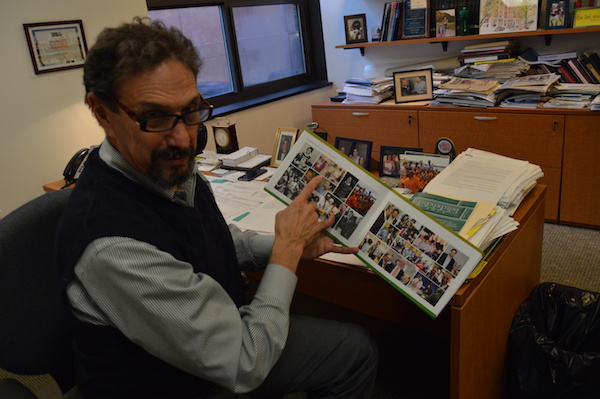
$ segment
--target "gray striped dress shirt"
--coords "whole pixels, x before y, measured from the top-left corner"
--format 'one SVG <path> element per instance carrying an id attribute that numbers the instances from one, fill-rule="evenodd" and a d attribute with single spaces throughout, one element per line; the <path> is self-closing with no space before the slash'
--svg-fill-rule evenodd
<path id="1" fill-rule="evenodd" d="M 242 233 L 236 226 L 230 225 L 239 262 L 244 270 L 257 270 L 267 265 L 257 292 L 251 303 L 238 309 L 226 292 L 213 278 L 202 273 L 194 273 L 191 264 L 183 262 L 147 243 L 124 237 L 113 236 L 96 239 L 86 248 L 75 268 L 75 277 L 66 290 L 68 297 L 77 317 L 89 323 L 115 327 L 132 341 L 153 355 L 191 374 L 214 382 L 237 393 L 247 392 L 259 386 L 279 357 L 287 339 L 290 306 L 297 280 L 296 275 L 280 265 L 267 264 L 274 237 L 248 232 Z M 158 187 L 127 164 L 117 151 L 105 140 L 100 147 L 100 158 L 127 177 L 161 195 L 178 202 L 174 190 Z M 192 207 L 195 179 L 202 175 L 195 175 L 183 188 L 187 193 L 187 205 Z"/>

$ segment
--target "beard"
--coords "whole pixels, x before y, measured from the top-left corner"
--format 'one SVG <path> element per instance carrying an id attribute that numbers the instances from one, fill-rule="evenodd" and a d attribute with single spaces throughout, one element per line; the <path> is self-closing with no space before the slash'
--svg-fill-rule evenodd
<path id="1" fill-rule="evenodd" d="M 148 173 L 149 179 L 156 184 L 164 188 L 171 188 L 182 184 L 188 180 L 193 174 L 195 161 L 194 158 L 195 151 L 191 145 L 185 149 L 174 147 L 169 147 L 165 149 L 153 151 L 151 155 L 151 164 Z M 187 157 L 188 161 L 186 165 L 167 170 L 163 169 L 160 164 L 159 160 L 168 160 L 177 159 L 183 157 Z"/>

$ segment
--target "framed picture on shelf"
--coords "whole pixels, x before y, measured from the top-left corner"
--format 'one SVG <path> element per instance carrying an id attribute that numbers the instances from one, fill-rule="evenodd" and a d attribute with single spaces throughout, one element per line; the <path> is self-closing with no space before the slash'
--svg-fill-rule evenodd
<path id="1" fill-rule="evenodd" d="M 387 146 L 380 146 L 380 162 L 379 177 L 394 177 L 399 178 L 402 166 L 400 162 L 401 156 L 407 151 L 418 152 L 422 152 L 422 148 Z"/>
<path id="2" fill-rule="evenodd" d="M 83 67 L 86 58 L 87 50 L 87 45 L 81 20 L 73 20 L 69 21 L 64 21 L 37 23 L 23 24 L 28 45 L 34 68 L 34 72 L 38 74 L 63 70 Z"/>
<path id="3" fill-rule="evenodd" d="M 428 100 L 433 99 L 433 74 L 431 69 L 424 69 L 422 70 L 416 70 L 399 72 L 395 72 L 393 75 L 394 81 L 395 103 L 403 103 L 407 102 Z"/>
<path id="4" fill-rule="evenodd" d="M 545 18 L 545 25 L 546 29 L 562 29 L 570 27 L 569 14 L 569 0 L 549 0 L 547 6 Z"/>
<path id="5" fill-rule="evenodd" d="M 271 166 L 278 167 L 285 158 L 289 152 L 295 142 L 297 137 L 298 129 L 290 128 L 278 128 L 275 139 L 273 153 L 271 159 Z"/>
<path id="6" fill-rule="evenodd" d="M 429 3 L 428 0 L 406 0 L 402 3 L 404 4 L 402 26 L 402 39 L 425 38 L 429 37 L 429 16 L 428 7 Z"/>
<path id="7" fill-rule="evenodd" d="M 479 35 L 527 31 L 532 31 L 537 30 L 538 6 L 538 0 L 515 0 L 508 3 L 502 0 L 480 0 L 480 10 Z"/>
<path id="8" fill-rule="evenodd" d="M 341 152 L 363 168 L 369 171 L 372 148 L 372 142 L 368 141 L 341 137 L 336 137 L 335 142 L 335 147 Z"/>
<path id="9" fill-rule="evenodd" d="M 444 9 L 442 10 L 437 10 L 435 18 L 436 18 L 436 37 L 451 37 L 456 36 L 456 22 L 455 9 Z"/>
<path id="10" fill-rule="evenodd" d="M 346 44 L 350 44 L 368 42 L 367 28 L 366 21 L 366 14 L 357 14 L 353 15 L 344 16 L 344 23 L 346 39 Z"/>

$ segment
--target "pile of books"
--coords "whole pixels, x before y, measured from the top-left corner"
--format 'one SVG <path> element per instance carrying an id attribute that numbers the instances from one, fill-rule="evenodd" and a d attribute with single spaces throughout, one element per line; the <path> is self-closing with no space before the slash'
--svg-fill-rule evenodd
<path id="1" fill-rule="evenodd" d="M 500 61 L 513 60 L 517 57 L 518 46 L 513 40 L 506 40 L 500 41 L 465 46 L 458 57 L 462 65 L 466 64 L 470 64 Z"/>
<path id="2" fill-rule="evenodd" d="M 531 73 L 538 74 L 556 73 L 561 76 L 561 80 L 566 83 L 600 84 L 600 56 L 596 53 L 592 51 L 581 52 L 573 51 L 569 52 L 541 55 L 537 55 L 537 61 L 529 60 Z M 530 53 L 533 50 L 529 49 Z"/>
<path id="3" fill-rule="evenodd" d="M 342 91 L 347 94 L 343 103 L 360 104 L 376 104 L 386 100 L 393 96 L 393 77 L 386 77 L 364 78 L 351 78 L 346 80 Z"/>
<path id="4" fill-rule="evenodd" d="M 497 100 L 494 92 L 501 84 L 496 80 L 486 80 L 454 77 L 449 81 L 440 85 L 440 88 L 434 91 L 436 98 L 429 104 L 435 106 L 464 106 L 484 108 L 496 106 Z"/>
<path id="5" fill-rule="evenodd" d="M 600 92 L 600 84 L 589 84 L 566 83 L 554 85 L 549 92 L 550 99 L 542 105 L 545 108 L 554 108 L 577 109 L 591 108 L 592 102 L 598 95 Z"/>
<path id="6" fill-rule="evenodd" d="M 548 96 L 549 92 L 555 83 L 560 79 L 560 75 L 552 73 L 541 75 L 530 75 L 512 78 L 506 81 L 499 87 L 495 90 L 496 98 L 500 102 L 499 107 L 505 107 L 536 108 L 542 103 L 548 100 Z"/>

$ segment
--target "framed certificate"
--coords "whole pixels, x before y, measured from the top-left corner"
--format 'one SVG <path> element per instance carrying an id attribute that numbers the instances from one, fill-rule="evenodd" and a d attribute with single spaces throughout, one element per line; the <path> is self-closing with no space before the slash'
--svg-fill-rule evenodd
<path id="1" fill-rule="evenodd" d="M 428 0 L 404 0 L 404 8 L 402 30 L 402 39 L 421 38 L 429 37 Z"/>
<path id="2" fill-rule="evenodd" d="M 87 47 L 81 19 L 80 20 L 66 21 L 25 24 L 23 24 L 35 73 L 38 74 L 68 69 L 83 67 L 85 60 L 87 51 Z"/>

